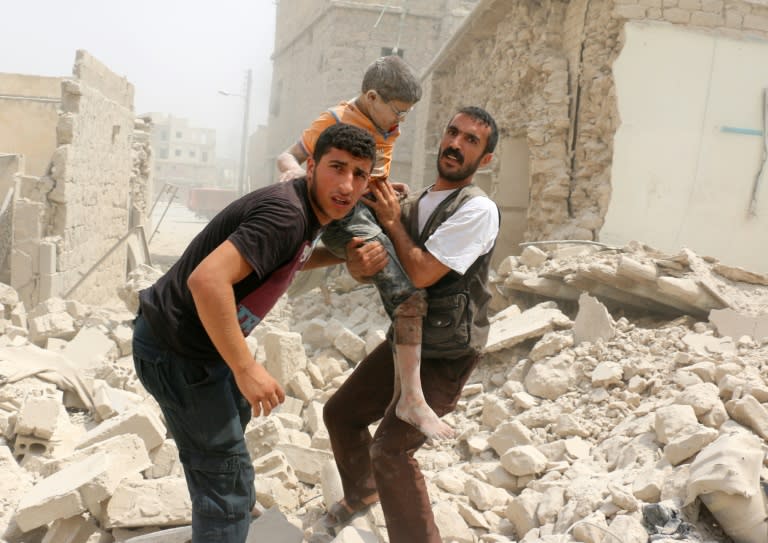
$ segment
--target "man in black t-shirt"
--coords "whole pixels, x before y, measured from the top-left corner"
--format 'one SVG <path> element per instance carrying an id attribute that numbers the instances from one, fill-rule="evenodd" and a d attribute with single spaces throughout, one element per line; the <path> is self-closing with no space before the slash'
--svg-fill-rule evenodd
<path id="1" fill-rule="evenodd" d="M 304 178 L 259 189 L 228 205 L 195 237 L 176 264 L 151 287 L 140 292 L 140 309 L 134 327 L 133 350 L 137 375 L 147 390 L 157 399 L 179 450 L 191 497 L 193 542 L 245 543 L 252 510 L 255 504 L 254 473 L 242 433 L 251 416 L 267 415 L 286 398 L 280 384 L 252 357 L 245 339 L 286 290 L 293 276 L 307 261 L 326 224 L 346 216 L 366 190 L 375 159 L 375 141 L 365 130 L 339 123 L 326 129 L 320 136 Z"/>

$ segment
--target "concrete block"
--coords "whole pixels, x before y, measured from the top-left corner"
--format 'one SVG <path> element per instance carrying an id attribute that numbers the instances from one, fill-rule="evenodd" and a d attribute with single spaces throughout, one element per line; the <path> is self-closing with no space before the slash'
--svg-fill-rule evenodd
<path id="1" fill-rule="evenodd" d="M 167 477 L 166 478 L 146 480 L 124 480 L 114 491 L 101 516 L 102 525 L 108 529 L 120 527 L 163 526 L 176 526 L 191 523 L 191 504 L 185 478 Z"/>
<path id="2" fill-rule="evenodd" d="M 343 328 L 338 335 L 334 338 L 333 343 L 334 347 L 340 351 L 349 361 L 355 364 L 362 360 L 365 356 L 366 352 L 366 342 L 356 334 L 347 328 Z"/>
<path id="3" fill-rule="evenodd" d="M 533 443 L 533 432 L 520 422 L 516 420 L 512 420 L 503 423 L 494 430 L 492 434 L 488 439 L 488 443 L 500 457 L 503 454 L 512 447 L 522 445 L 529 445 Z"/>
<path id="4" fill-rule="evenodd" d="M 287 382 L 287 390 L 295 397 L 305 402 L 311 400 L 315 393 L 314 388 L 308 375 L 303 372 L 298 372 Z"/>
<path id="5" fill-rule="evenodd" d="M 93 327 L 83 327 L 69 343 L 62 352 L 83 374 L 93 376 L 101 367 L 117 358 L 118 350 L 116 344 L 108 335 Z"/>
<path id="6" fill-rule="evenodd" d="M 283 452 L 275 450 L 253 461 L 254 472 L 260 476 L 278 479 L 288 488 L 296 488 L 299 484 L 294 470 Z"/>
<path id="7" fill-rule="evenodd" d="M 43 237 L 42 222 L 45 210 L 45 204 L 31 201 L 24 199 L 17 199 L 15 203 L 14 222 L 14 237 L 15 241 L 26 241 L 30 240 L 34 241 L 39 240 Z"/>
<path id="8" fill-rule="evenodd" d="M 266 358 L 265 369 L 284 387 L 296 373 L 306 368 L 307 364 L 307 359 L 300 334 L 293 332 L 275 330 L 266 334 L 264 338 L 264 345 Z"/>
<path id="9" fill-rule="evenodd" d="M 768 439 L 768 410 L 751 394 L 737 400 L 731 400 L 725 403 L 728 414 L 736 421 L 749 428 L 765 440 Z"/>
<path id="10" fill-rule="evenodd" d="M 493 322 L 490 327 L 488 340 L 485 348 L 488 353 L 511 347 L 534 337 L 540 337 L 558 327 L 571 327 L 571 321 L 559 310 L 547 304 L 539 304 L 519 314 L 512 314 L 505 318 Z"/>
<path id="11" fill-rule="evenodd" d="M 15 519 L 20 529 L 25 532 L 59 519 L 72 517 L 86 511 L 90 507 L 98 510 L 99 503 L 110 496 L 124 475 L 118 464 L 110 461 L 106 454 L 101 453 L 85 458 L 38 482 L 24 498 L 20 501 Z"/>
<path id="12" fill-rule="evenodd" d="M 308 404 L 304 411 L 304 416 L 306 423 L 306 429 L 310 434 L 314 434 L 325 427 L 323 419 L 323 404 L 314 400 Z"/>
<path id="13" fill-rule="evenodd" d="M 539 266 L 545 262 L 548 258 L 548 254 L 544 251 L 534 246 L 528 246 L 523 249 L 521 254 L 518 258 L 519 263 L 525 266 L 534 268 Z"/>
<path id="14" fill-rule="evenodd" d="M 143 405 L 111 418 L 88 431 L 75 448 L 81 449 L 118 435 L 134 433 L 140 437 L 149 451 L 162 444 L 165 439 L 167 431 L 164 425 L 156 415 L 147 407 Z"/>
<path id="15" fill-rule="evenodd" d="M 87 519 L 82 516 L 76 516 L 65 519 L 59 519 L 53 522 L 43 538 L 41 543 L 99 543 L 113 540 L 108 534 L 100 529 L 93 521 Z"/>
<path id="16" fill-rule="evenodd" d="M 124 434 L 76 451 L 66 457 L 49 460 L 40 469 L 41 476 L 48 477 L 72 465 L 98 454 L 105 454 L 113 464 L 117 464 L 125 475 L 137 474 L 149 467 L 151 462 L 143 442 L 136 434 Z"/>
<path id="17" fill-rule="evenodd" d="M 17 292 L 14 288 L 9 285 L 0 282 L 0 304 L 11 307 L 19 303 L 19 297 Z"/>
<path id="18" fill-rule="evenodd" d="M 76 332 L 74 320 L 67 312 L 56 312 L 30 318 L 29 323 L 29 341 L 37 345 L 44 345 L 48 338 L 59 338 L 69 341 L 75 336 Z"/>
<path id="19" fill-rule="evenodd" d="M 179 456 L 178 449 L 174 440 L 170 439 L 166 439 L 160 446 L 152 450 L 150 454 L 150 460 L 152 465 L 143 472 L 146 479 L 153 479 L 165 477 L 183 477 L 183 468 Z"/>
<path id="20" fill-rule="evenodd" d="M 289 489 L 278 479 L 271 477 L 257 476 L 254 484 L 257 502 L 268 508 L 276 506 L 283 510 L 291 511 L 299 509 L 298 490 Z"/>
<path id="21" fill-rule="evenodd" d="M 284 428 L 281 421 L 276 417 L 269 417 L 267 418 L 257 418 L 251 420 L 246 428 L 245 435 L 246 445 L 252 458 L 255 459 L 272 451 L 279 442 L 283 440 L 284 434 Z"/>
<path id="22" fill-rule="evenodd" d="M 654 428 L 656 433 L 656 437 L 659 443 L 666 444 L 673 440 L 679 435 L 690 433 L 689 431 L 698 427 L 698 421 L 694 409 L 689 405 L 671 405 L 657 409 L 654 421 Z"/>
<path id="23" fill-rule="evenodd" d="M 53 435 L 59 420 L 59 415 L 64 409 L 62 404 L 60 398 L 46 397 L 31 397 L 25 401 L 18 413 L 16 425 L 16 433 L 46 439 L 50 439 Z"/>
<path id="24" fill-rule="evenodd" d="M 308 484 L 316 484 L 320 482 L 320 476 L 323 465 L 328 461 L 333 459 L 333 454 L 327 451 L 298 446 L 286 443 L 278 443 L 277 448 L 285 454 L 289 462 L 294 469 L 299 480 Z"/>
<path id="25" fill-rule="evenodd" d="M 533 528 L 540 527 L 536 515 L 536 510 L 541 500 L 542 496 L 539 492 L 527 488 L 522 491 L 518 497 L 512 499 L 506 509 L 506 518 L 511 522 L 515 529 L 515 533 L 524 535 Z"/>
<path id="26" fill-rule="evenodd" d="M 286 430 L 301 430 L 304 426 L 304 420 L 300 415 L 296 415 L 291 413 L 278 412 L 274 414 L 281 422 Z"/>
<path id="27" fill-rule="evenodd" d="M 93 393 L 94 403 L 97 415 L 102 421 L 135 408 L 142 403 L 143 398 L 137 394 L 127 391 L 109 386 L 105 381 L 96 379 L 93 385 Z"/>

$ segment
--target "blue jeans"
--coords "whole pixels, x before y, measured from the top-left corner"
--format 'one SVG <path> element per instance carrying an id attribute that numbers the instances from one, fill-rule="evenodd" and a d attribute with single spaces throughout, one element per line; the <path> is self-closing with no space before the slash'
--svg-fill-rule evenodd
<path id="1" fill-rule="evenodd" d="M 390 318 L 394 319 L 394 310 L 412 294 L 419 290 L 413 284 L 400 263 L 393 245 L 376 221 L 375 216 L 371 210 L 363 204 L 358 202 L 353 210 L 345 217 L 328 225 L 322 237 L 323 243 L 330 252 L 339 258 L 346 259 L 346 244 L 354 237 L 363 238 L 366 242 L 377 241 L 381 243 L 388 253 L 389 258 L 385 267 L 371 278 L 378 290 L 385 309 Z"/>
<path id="2" fill-rule="evenodd" d="M 255 504 L 254 471 L 244 438 L 244 430 L 251 416 L 251 407 L 239 391 L 229 368 L 223 361 L 202 362 L 183 358 L 170 351 L 154 337 L 147 321 L 140 314 L 135 321 L 133 341 L 133 356 L 138 377 L 146 389 L 159 402 L 169 430 L 176 442 L 183 467 L 192 503 L 192 543 L 244 543 L 247 538 L 253 508 Z"/>

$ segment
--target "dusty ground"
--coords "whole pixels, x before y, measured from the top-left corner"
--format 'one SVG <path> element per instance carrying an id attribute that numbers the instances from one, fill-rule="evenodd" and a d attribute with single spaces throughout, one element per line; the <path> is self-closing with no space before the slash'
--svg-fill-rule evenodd
<path id="1" fill-rule="evenodd" d="M 155 207 L 152 218 L 152 229 L 148 231 L 150 252 L 153 266 L 166 270 L 172 265 L 194 237 L 207 224 L 207 220 L 198 218 L 184 205 L 175 201 L 168 206 L 166 201 L 160 201 Z"/>

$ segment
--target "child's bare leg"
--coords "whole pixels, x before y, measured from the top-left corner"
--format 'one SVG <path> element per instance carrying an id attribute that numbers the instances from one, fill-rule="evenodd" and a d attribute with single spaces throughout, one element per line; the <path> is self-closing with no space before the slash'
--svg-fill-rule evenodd
<path id="1" fill-rule="evenodd" d="M 431 439 L 445 439 L 453 436 L 453 431 L 449 425 L 439 419 L 437 415 L 428 405 L 423 394 L 420 376 L 420 367 L 422 320 L 425 307 L 423 298 L 411 297 L 397 307 L 394 317 L 395 337 L 395 394 L 399 394 L 395 411 L 398 418 L 414 426 Z"/>

